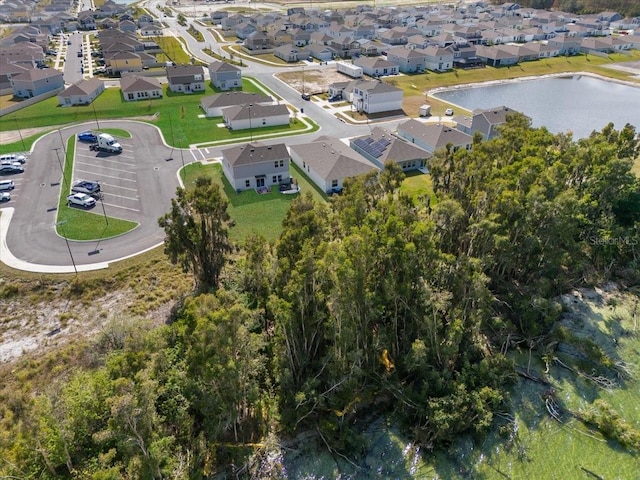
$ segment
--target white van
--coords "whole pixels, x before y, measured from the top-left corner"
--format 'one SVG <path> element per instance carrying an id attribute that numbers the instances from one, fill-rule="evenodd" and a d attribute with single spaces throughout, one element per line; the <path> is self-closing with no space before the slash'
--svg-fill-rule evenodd
<path id="1" fill-rule="evenodd" d="M 24 164 L 26 160 L 26 157 L 21 154 L 11 153 L 9 154 L 4 154 L 0 156 L 0 163 L 13 162 L 18 162 L 22 164 Z"/>
<path id="2" fill-rule="evenodd" d="M 0 191 L 14 190 L 15 186 L 13 180 L 1 180 L 0 183 Z"/>

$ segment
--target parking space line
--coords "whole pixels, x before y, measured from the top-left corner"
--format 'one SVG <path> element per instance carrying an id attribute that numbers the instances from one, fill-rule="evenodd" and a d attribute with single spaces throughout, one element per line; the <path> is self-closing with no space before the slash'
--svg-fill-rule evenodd
<path id="1" fill-rule="evenodd" d="M 123 209 L 135 212 L 140 212 L 140 210 L 138 209 L 127 207 L 126 207 L 119 205 L 111 204 L 104 202 L 103 202 L 105 206 L 109 206 L 110 207 Z"/>
<path id="2" fill-rule="evenodd" d="M 197 157 L 199 156 L 197 155 L 196 154 L 202 155 L 200 151 L 198 150 L 190 150 L 191 153 L 194 158 L 195 161 L 198 161 L 202 159 Z"/>
<path id="3" fill-rule="evenodd" d="M 103 174 L 94 170 L 89 171 L 80 169 L 76 169 L 77 172 L 89 173 L 93 175 L 97 175 L 112 178 L 121 178 L 123 177 L 115 175 Z M 120 172 L 123 174 L 131 174 L 136 175 L 136 171 L 129 171 L 116 168 L 102 167 L 101 166 L 101 170 L 105 170 L 111 172 Z M 135 180 L 124 178 L 125 180 L 136 181 Z"/>
<path id="4" fill-rule="evenodd" d="M 103 192 L 103 196 L 107 197 L 114 197 L 137 202 L 140 202 L 140 199 L 136 197 L 129 197 L 112 193 L 107 193 Z"/>
<path id="5" fill-rule="evenodd" d="M 138 190 L 137 188 L 123 187 L 123 186 L 105 183 L 102 183 L 103 186 L 111 187 L 119 189 L 132 191 L 137 192 Z"/>

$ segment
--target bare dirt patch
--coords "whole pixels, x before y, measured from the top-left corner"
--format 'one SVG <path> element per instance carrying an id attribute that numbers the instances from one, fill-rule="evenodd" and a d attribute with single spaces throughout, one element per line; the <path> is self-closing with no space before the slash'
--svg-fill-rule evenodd
<path id="1" fill-rule="evenodd" d="M 316 65 L 309 67 L 302 67 L 298 70 L 285 72 L 277 74 L 276 77 L 286 83 L 299 92 L 303 93 L 303 86 L 305 93 L 314 94 L 326 93 L 330 84 L 338 82 L 343 82 L 352 80 L 354 79 L 337 71 L 334 65 Z"/>

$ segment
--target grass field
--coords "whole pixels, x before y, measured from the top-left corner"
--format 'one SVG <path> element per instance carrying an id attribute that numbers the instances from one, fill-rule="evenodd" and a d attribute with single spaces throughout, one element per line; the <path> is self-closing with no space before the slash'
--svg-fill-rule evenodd
<path id="1" fill-rule="evenodd" d="M 174 93 L 169 90 L 167 85 L 163 85 L 163 98 L 146 100 L 137 102 L 124 102 L 119 88 L 109 88 L 95 100 L 91 106 L 58 107 L 56 96 L 5 116 L 0 124 L 0 130 L 10 130 L 94 121 L 96 116 L 100 119 L 121 119 L 156 115 L 149 122 L 158 126 L 162 131 L 166 142 L 178 148 L 185 148 L 191 144 L 220 141 L 231 141 L 248 136 L 246 131 L 233 131 L 216 126 L 222 122 L 222 117 L 204 118 L 200 106 L 200 100 L 205 96 L 219 93 L 208 84 L 204 92 L 188 94 Z M 305 129 L 305 125 L 295 119 L 290 125 L 260 128 L 258 133 L 278 133 L 285 134 Z M 243 79 L 243 91 L 263 93 L 253 82 Z"/>

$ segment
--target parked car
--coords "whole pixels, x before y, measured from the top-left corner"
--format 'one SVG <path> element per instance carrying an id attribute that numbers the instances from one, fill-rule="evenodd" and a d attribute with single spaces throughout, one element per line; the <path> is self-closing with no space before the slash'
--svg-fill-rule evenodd
<path id="1" fill-rule="evenodd" d="M 445 115 L 448 116 L 453 116 L 454 112 L 455 111 L 451 108 L 447 108 L 445 111 Z"/>
<path id="2" fill-rule="evenodd" d="M 309 101 L 311 97 L 310 96 L 308 93 L 303 93 L 301 96 L 302 99 L 306 101 Z"/>
<path id="3" fill-rule="evenodd" d="M 5 164 L 0 164 L 0 174 L 4 175 L 9 174 L 21 173 L 25 170 L 24 169 L 22 165 L 16 162 L 13 162 Z"/>
<path id="4" fill-rule="evenodd" d="M 13 180 L 0 180 L 0 191 L 4 191 L 13 190 L 15 187 Z"/>
<path id="5" fill-rule="evenodd" d="M 77 206 L 85 208 L 90 208 L 95 206 L 96 202 L 95 198 L 85 193 L 75 193 L 68 196 L 67 199 L 67 204 L 70 206 Z"/>
<path id="6" fill-rule="evenodd" d="M 77 139 L 80 141 L 93 143 L 97 141 L 97 135 L 94 133 L 90 131 L 84 131 L 86 132 L 82 132 L 77 135 Z"/>
<path id="7" fill-rule="evenodd" d="M 5 202 L 11 200 L 11 195 L 9 192 L 3 191 L 1 192 L 0 193 L 0 202 Z"/>
<path id="8" fill-rule="evenodd" d="M 71 187 L 71 192 L 76 193 L 85 193 L 95 197 L 99 195 L 101 191 L 101 186 L 97 181 L 93 181 L 79 180 L 73 184 L 72 189 Z"/>
<path id="9" fill-rule="evenodd" d="M 24 155 L 15 153 L 11 153 L 9 154 L 5 154 L 0 156 L 0 163 L 9 162 L 17 162 L 23 165 L 26 161 L 26 157 Z"/>

